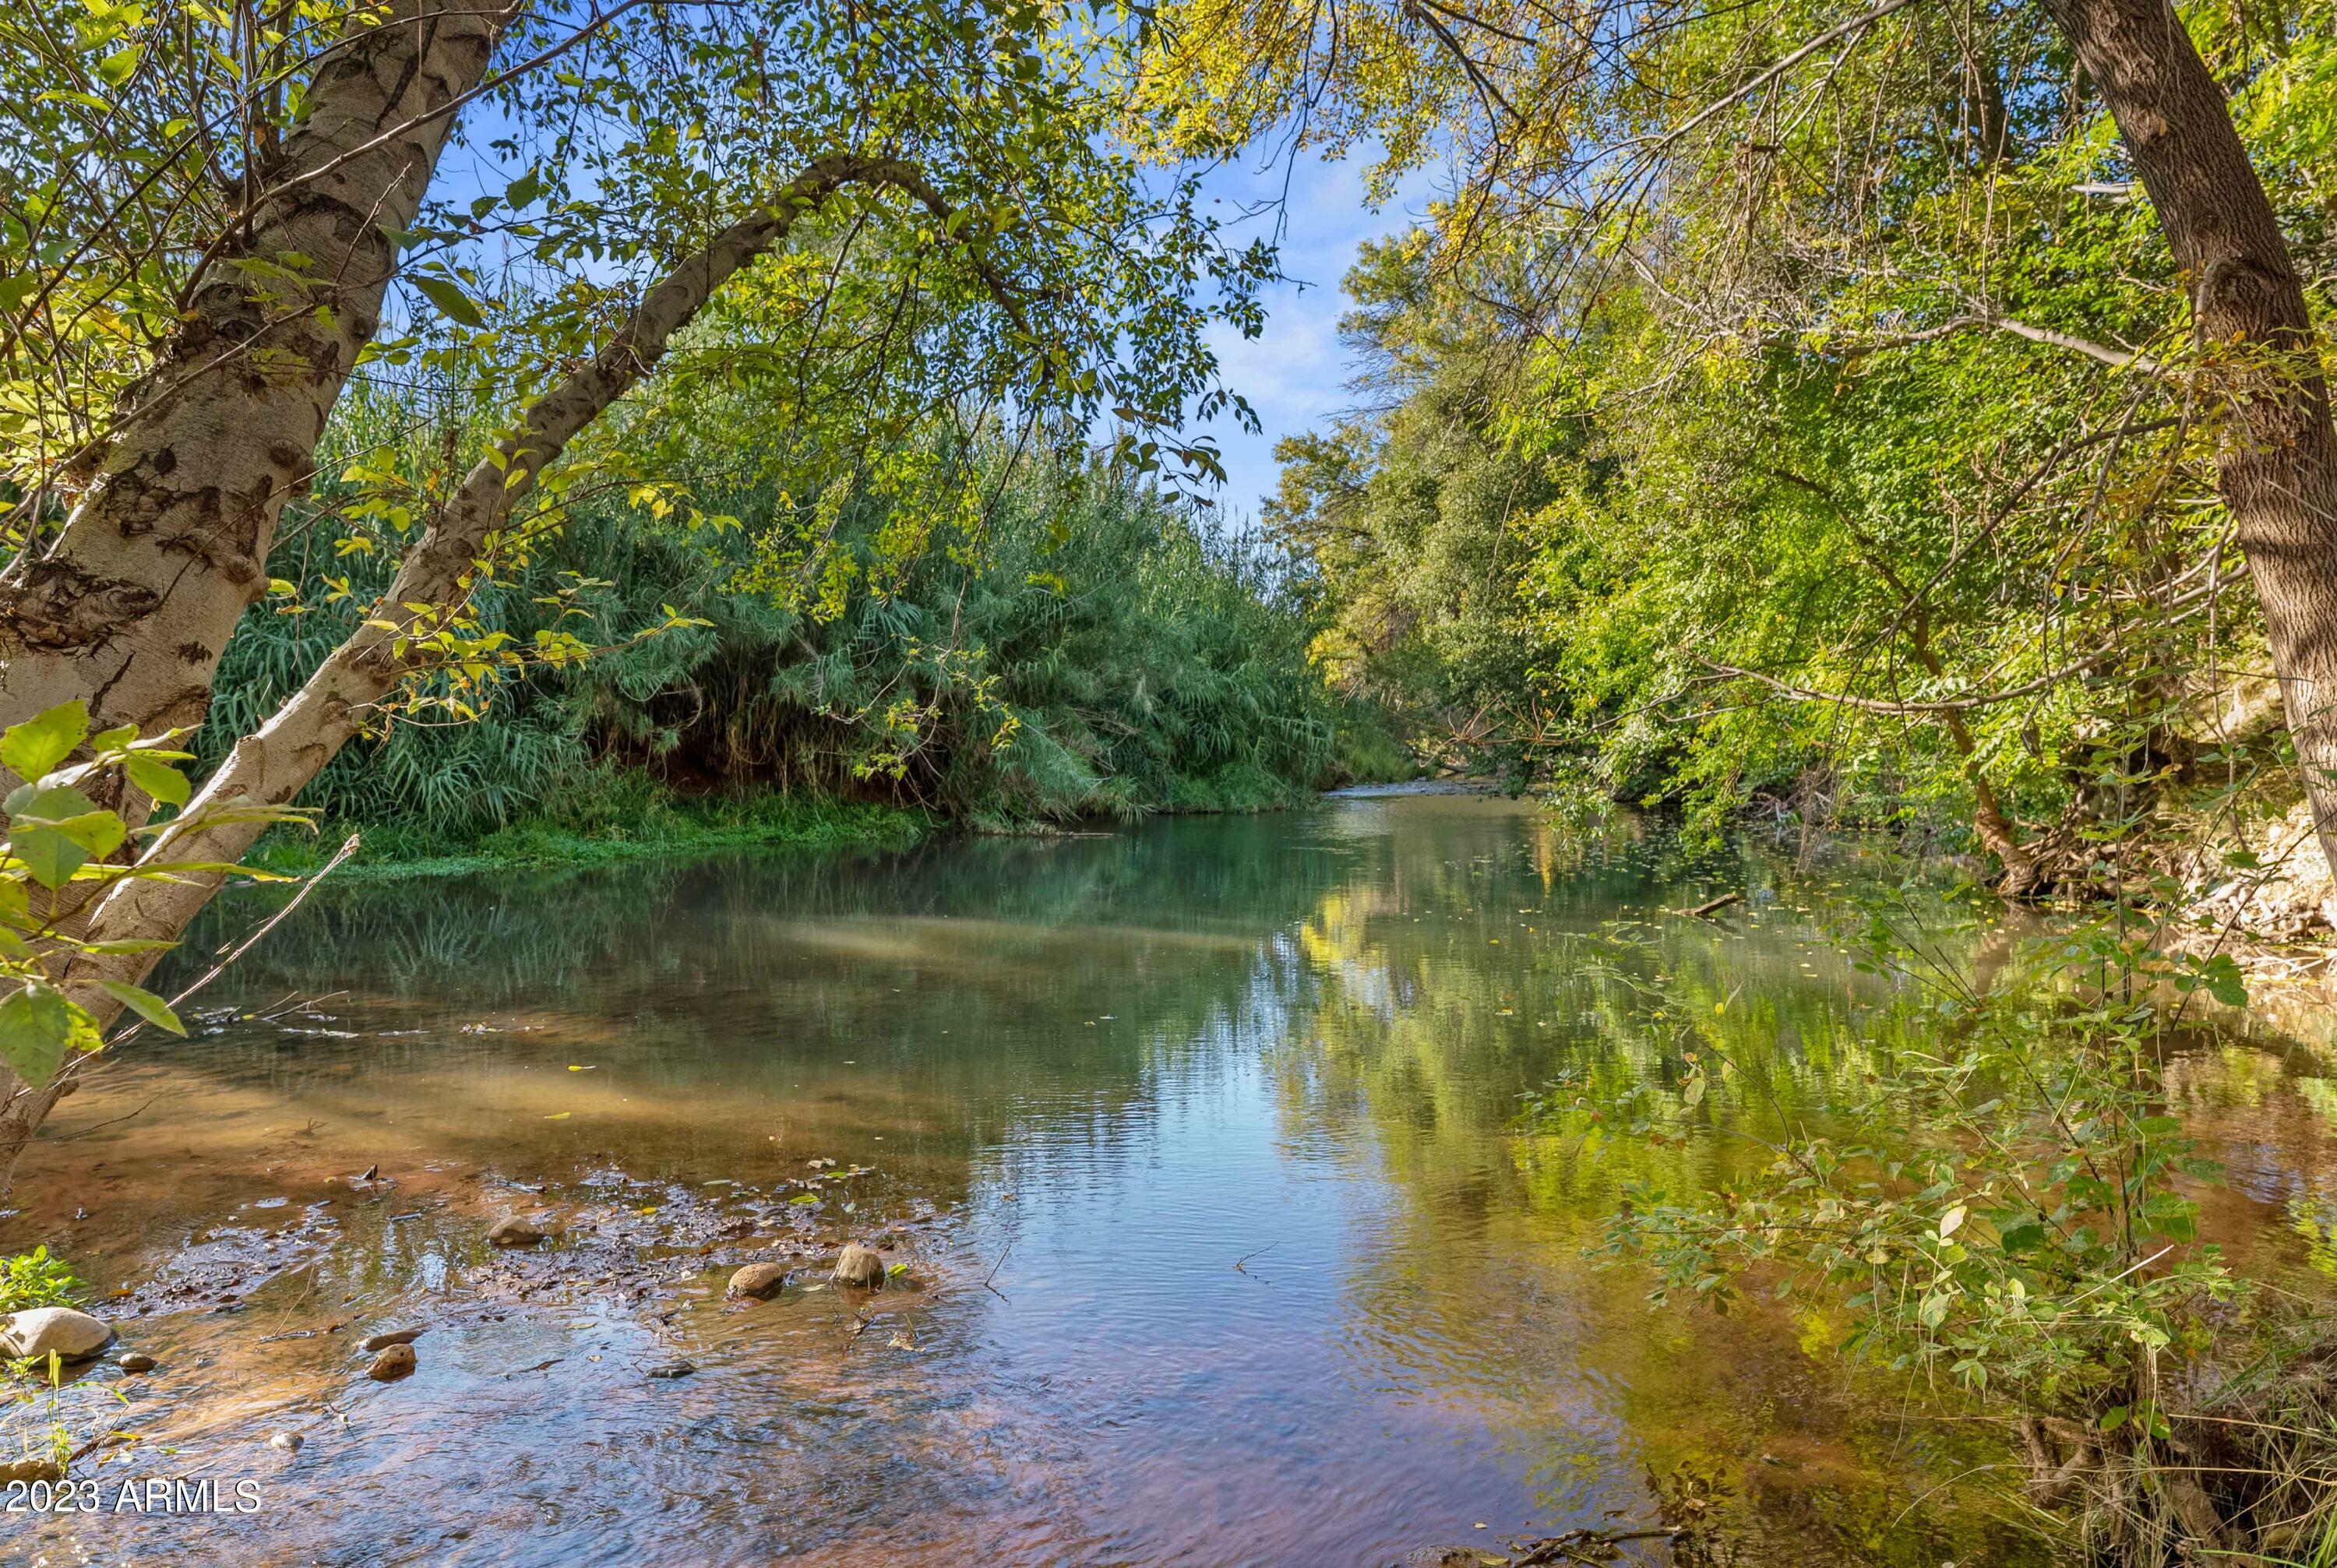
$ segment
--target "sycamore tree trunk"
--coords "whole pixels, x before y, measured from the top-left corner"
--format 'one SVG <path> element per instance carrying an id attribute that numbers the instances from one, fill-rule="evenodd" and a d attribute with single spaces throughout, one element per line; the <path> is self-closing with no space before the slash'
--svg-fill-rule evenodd
<path id="1" fill-rule="evenodd" d="M 218 660 L 241 612 L 267 592 L 267 557 L 281 507 L 308 484 L 316 446 L 359 352 L 374 337 L 398 259 L 392 235 L 414 224 L 462 100 L 482 83 L 507 9 L 455 0 L 394 0 L 371 24 L 357 21 L 316 69 L 309 111 L 273 158 L 259 156 L 242 177 L 241 204 L 190 280 L 181 319 L 146 375 L 122 397 L 106 436 L 73 466 L 90 485 L 54 540 L 0 577 L 0 728 L 76 698 L 87 702 L 95 730 L 134 722 L 142 734 L 202 721 Z"/>
<path id="2" fill-rule="evenodd" d="M 2257 586 L 2275 671 L 2324 855 L 2337 868 L 2337 444 L 2321 355 L 2300 281 L 2268 198 L 2238 135 L 2224 93 L 2166 0 L 2044 0 L 2113 116 L 2165 230 L 2191 298 L 2195 326 L 2220 399 L 2218 483 Z"/>
<path id="3" fill-rule="evenodd" d="M 602 348 L 531 406 L 516 426 L 430 516 L 392 584 L 349 636 L 260 729 L 242 738 L 183 811 L 139 858 L 142 867 L 236 863 L 267 826 L 235 815 L 237 802 L 290 804 L 405 679 L 429 665 L 428 638 L 464 609 L 483 549 L 570 443 L 650 372 L 670 343 L 727 279 L 784 240 L 796 220 L 847 183 L 885 186 L 905 192 L 946 222 L 952 209 L 910 163 L 836 153 L 816 161 L 757 213 L 726 230 L 661 279 Z M 224 877 L 214 871 L 181 871 L 168 878 L 131 878 L 114 883 L 91 916 L 90 940 L 174 940 L 216 892 Z M 73 1058 L 46 1088 L 29 1087 L 0 1065 L 0 1195 L 5 1195 L 15 1162 L 59 1098 L 69 1091 L 85 1057 Z M 121 1012 L 101 981 L 140 981 L 155 962 L 152 955 L 86 956 L 63 977 L 66 989 L 104 1025 Z M 1004 286 L 982 269 L 1002 300 Z"/>

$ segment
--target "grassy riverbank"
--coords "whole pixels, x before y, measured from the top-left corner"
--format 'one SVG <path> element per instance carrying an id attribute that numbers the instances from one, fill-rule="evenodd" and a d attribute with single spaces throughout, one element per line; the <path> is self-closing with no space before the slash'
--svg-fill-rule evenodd
<path id="1" fill-rule="evenodd" d="M 768 848 L 836 852 L 904 848 L 937 832 L 941 821 L 929 813 L 887 805 L 777 794 L 738 798 L 687 797 L 645 787 L 643 808 L 621 816 L 541 817 L 470 838 L 435 834 L 403 823 L 374 827 L 328 823 L 314 834 L 279 829 L 248 860 L 258 869 L 305 877 L 323 867 L 352 831 L 360 836 L 359 850 L 335 876 L 386 880 L 464 874 L 504 867 L 590 865 L 641 858 Z"/>

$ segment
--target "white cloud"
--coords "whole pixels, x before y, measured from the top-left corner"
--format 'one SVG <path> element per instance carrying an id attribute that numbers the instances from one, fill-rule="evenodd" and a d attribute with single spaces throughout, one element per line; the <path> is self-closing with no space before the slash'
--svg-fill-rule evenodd
<path id="1" fill-rule="evenodd" d="M 1351 372 L 1336 327 L 1349 303 L 1339 287 L 1364 240 L 1402 231 L 1418 220 L 1430 189 L 1424 178 L 1404 181 L 1393 201 L 1376 212 L 1365 207 L 1360 162 L 1329 164 L 1303 152 L 1292 167 L 1221 169 L 1205 185 L 1230 211 L 1276 200 L 1280 207 L 1228 225 L 1237 240 L 1269 234 L 1278 214 L 1282 220 L 1281 269 L 1289 280 L 1266 293 L 1266 319 L 1261 337 L 1249 340 L 1222 327 L 1211 338 L 1227 387 L 1249 399 L 1263 429 L 1252 436 L 1224 417 L 1206 428 L 1221 445 L 1228 478 L 1217 495 L 1221 517 L 1232 522 L 1255 516 L 1260 500 L 1276 488 L 1278 472 L 1271 453 L 1278 439 L 1318 426 L 1354 400 L 1345 385 Z"/>

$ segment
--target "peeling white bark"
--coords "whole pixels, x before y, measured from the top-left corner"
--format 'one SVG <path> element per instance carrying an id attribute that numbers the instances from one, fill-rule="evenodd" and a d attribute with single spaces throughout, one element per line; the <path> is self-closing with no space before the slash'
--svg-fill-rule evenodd
<path id="1" fill-rule="evenodd" d="M 395 0 L 374 24 L 356 24 L 315 71 L 309 114 L 288 136 L 279 157 L 251 171 L 249 202 L 195 278 L 183 318 L 148 374 L 123 397 L 89 489 L 52 545 L 0 577 L 0 728 L 77 697 L 88 702 L 97 730 L 133 721 L 144 732 L 201 721 L 217 662 L 240 612 L 267 591 L 266 558 L 282 505 L 308 485 L 316 445 L 360 350 L 375 335 L 397 257 L 390 234 L 414 223 L 455 118 L 450 110 L 482 82 L 507 9 L 453 0 Z M 301 282 L 248 270 L 253 261 L 279 269 L 309 260 Z"/>

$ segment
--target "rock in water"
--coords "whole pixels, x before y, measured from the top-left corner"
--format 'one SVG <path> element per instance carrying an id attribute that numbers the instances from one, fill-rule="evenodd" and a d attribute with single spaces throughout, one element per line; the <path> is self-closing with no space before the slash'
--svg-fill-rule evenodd
<path id="1" fill-rule="evenodd" d="M 390 1383 L 411 1375 L 416 1368 L 418 1357 L 410 1344 L 395 1344 L 382 1350 L 367 1370 L 367 1376 L 376 1381 Z"/>
<path id="2" fill-rule="evenodd" d="M 532 1247 L 546 1239 L 547 1232 L 531 1221 L 511 1215 L 500 1220 L 487 1231 L 487 1239 L 494 1246 L 509 1248 Z"/>
<path id="3" fill-rule="evenodd" d="M 65 1361 L 78 1360 L 95 1356 L 114 1338 L 112 1328 L 102 1319 L 70 1308 L 50 1307 L 11 1313 L 0 1333 L 0 1350 L 14 1357 L 27 1358 L 44 1357 L 53 1352 Z"/>
<path id="4" fill-rule="evenodd" d="M 777 1294 L 784 1285 L 787 1277 L 787 1269 L 767 1261 L 744 1265 L 735 1272 L 728 1282 L 726 1294 L 764 1300 Z"/>
<path id="5" fill-rule="evenodd" d="M 154 1357 L 142 1353 L 131 1352 L 121 1357 L 117 1364 L 124 1373 L 136 1374 L 152 1370 L 158 1364 Z"/>
<path id="6" fill-rule="evenodd" d="M 650 1367 L 646 1375 L 652 1379 L 676 1379 L 690 1376 L 696 1369 L 695 1365 L 686 1360 L 679 1359 Z"/>
<path id="7" fill-rule="evenodd" d="M 0 1464 L 0 1484 L 21 1482 L 29 1483 L 44 1481 L 53 1483 L 63 1479 L 63 1469 L 54 1458 L 30 1458 Z"/>
<path id="8" fill-rule="evenodd" d="M 369 1336 L 358 1343 L 360 1351 L 370 1354 L 383 1350 L 394 1346 L 410 1345 L 425 1332 L 423 1328 L 416 1327 Z"/>
<path id="9" fill-rule="evenodd" d="M 869 1289 L 881 1289 L 885 1282 L 885 1264 L 876 1252 L 857 1244 L 847 1244 L 843 1249 L 831 1276 L 836 1283 Z"/>
<path id="10" fill-rule="evenodd" d="M 301 1434 L 289 1431 L 279 1431 L 271 1435 L 268 1440 L 270 1446 L 285 1453 L 297 1452 L 303 1445 L 304 1439 Z"/>

